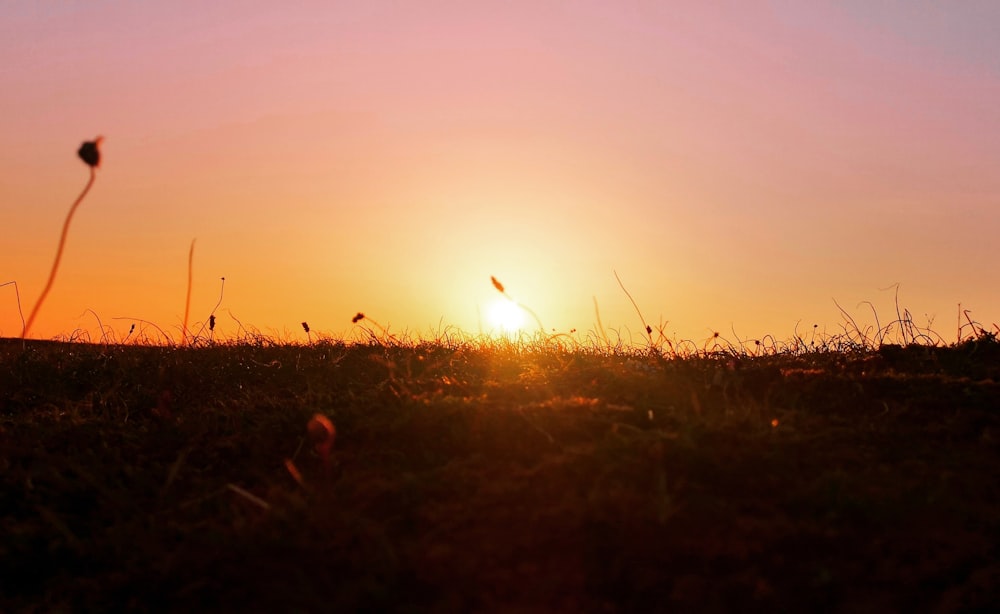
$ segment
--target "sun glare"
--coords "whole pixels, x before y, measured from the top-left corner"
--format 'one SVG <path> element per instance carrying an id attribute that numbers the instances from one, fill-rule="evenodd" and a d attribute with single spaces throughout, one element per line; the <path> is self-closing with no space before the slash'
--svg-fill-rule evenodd
<path id="1" fill-rule="evenodd" d="M 487 313 L 490 324 L 492 327 L 506 333 L 516 332 L 520 330 L 524 324 L 525 320 L 525 316 L 524 312 L 517 304 L 512 301 L 504 299 L 498 299 L 492 303 Z"/>

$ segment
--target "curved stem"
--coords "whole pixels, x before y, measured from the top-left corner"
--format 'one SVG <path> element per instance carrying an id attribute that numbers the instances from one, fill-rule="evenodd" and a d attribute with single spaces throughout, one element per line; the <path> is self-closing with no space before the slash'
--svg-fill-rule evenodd
<path id="1" fill-rule="evenodd" d="M 54 262 L 52 266 L 48 280 L 42 292 L 32 310 L 27 321 L 22 330 L 22 340 L 26 337 L 31 328 L 33 323 L 53 284 L 61 259 L 71 222 L 75 212 L 91 188 L 96 178 L 96 172 L 95 167 L 90 166 L 90 177 L 85 187 L 71 207 L 66 217 L 60 238 Z"/>

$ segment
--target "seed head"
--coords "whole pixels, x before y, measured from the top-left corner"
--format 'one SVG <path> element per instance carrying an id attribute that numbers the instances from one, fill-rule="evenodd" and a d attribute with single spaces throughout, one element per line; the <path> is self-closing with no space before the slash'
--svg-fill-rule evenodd
<path id="1" fill-rule="evenodd" d="M 103 137 L 99 136 L 93 141 L 88 141 L 83 143 L 79 149 L 78 152 L 79 157 L 87 164 L 92 167 L 96 168 L 100 168 L 100 160 L 101 156 L 99 148 L 100 145 L 103 140 Z"/>
<path id="2" fill-rule="evenodd" d="M 362 312 L 358 312 L 352 319 L 352 323 L 356 323 L 364 319 L 366 317 L 365 316 Z"/>
<path id="3" fill-rule="evenodd" d="M 504 293 L 505 291 L 504 287 L 501 282 L 498 281 L 495 276 L 491 276 L 491 281 L 493 285 L 500 293 Z"/>
<path id="4" fill-rule="evenodd" d="M 332 422 L 323 414 L 316 413 L 307 425 L 307 430 L 309 438 L 313 444 L 315 450 L 320 456 L 326 465 L 329 461 L 329 456 L 335 440 L 336 430 Z"/>
<path id="5" fill-rule="evenodd" d="M 310 328 L 307 322 L 303 321 L 301 324 L 303 329 L 307 334 L 310 332 Z"/>

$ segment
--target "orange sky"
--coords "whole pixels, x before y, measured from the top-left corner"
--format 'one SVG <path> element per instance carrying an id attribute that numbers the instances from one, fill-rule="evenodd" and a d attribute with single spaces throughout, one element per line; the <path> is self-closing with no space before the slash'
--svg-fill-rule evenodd
<path id="1" fill-rule="evenodd" d="M 17 281 L 25 318 L 45 283 L 64 216 L 88 177 L 75 152 L 81 141 L 106 136 L 98 181 L 77 213 L 57 280 L 30 336 L 50 337 L 110 324 L 121 337 L 137 317 L 177 334 L 184 312 L 188 246 L 197 237 L 191 322 L 205 321 L 226 281 L 218 332 L 233 335 L 235 317 L 268 333 L 304 340 L 300 321 L 325 334 L 344 334 L 357 310 L 396 330 L 430 337 L 441 322 L 474 333 L 492 328 L 485 315 L 499 296 L 489 282 L 493 274 L 550 329 L 593 331 L 595 296 L 605 327 L 640 337 L 642 326 L 612 273 L 617 271 L 650 323 L 679 338 L 789 336 L 816 323 L 835 333 L 842 322 L 833 298 L 861 320 L 872 320 L 860 301 L 874 302 L 883 323 L 895 317 L 892 284 L 899 283 L 902 306 L 953 341 L 959 301 L 984 323 L 1000 322 L 1000 288 L 994 276 L 1000 250 L 1000 92 L 1000 4 L 993 2 L 584 2 L 5 2 L 0 9 L 0 228 L 4 228 L 0 282 Z M 12 285 L 0 287 L 0 336 L 18 336 L 22 328 Z"/>

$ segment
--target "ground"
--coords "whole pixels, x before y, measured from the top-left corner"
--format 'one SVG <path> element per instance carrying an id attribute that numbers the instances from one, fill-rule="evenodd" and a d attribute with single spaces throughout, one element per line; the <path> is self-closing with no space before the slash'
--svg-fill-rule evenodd
<path id="1" fill-rule="evenodd" d="M 722 352 L 683 357 L 538 345 L 454 343 L 282 345 L 261 340 L 194 348 L 2 341 L 0 351 L 0 611 L 540 611 L 990 611 L 1000 604 L 1000 344 L 987 337 L 948 347 L 898 346 L 847 352 L 805 351 L 758 357 Z M 327 417 L 336 432 L 332 439 L 315 414 Z"/>

